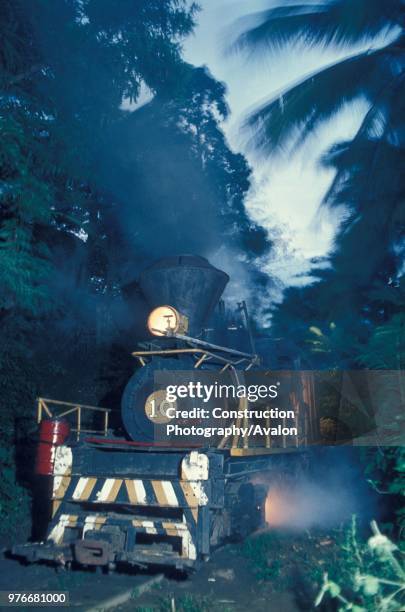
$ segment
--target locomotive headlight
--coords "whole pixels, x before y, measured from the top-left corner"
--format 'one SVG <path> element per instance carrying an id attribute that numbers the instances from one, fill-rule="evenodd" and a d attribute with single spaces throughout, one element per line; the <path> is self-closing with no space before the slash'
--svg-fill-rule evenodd
<path id="1" fill-rule="evenodd" d="M 147 325 L 149 332 L 156 336 L 169 336 L 173 334 L 184 334 L 188 329 L 188 321 L 187 317 L 178 312 L 174 307 L 165 305 L 155 308 L 149 315 Z"/>

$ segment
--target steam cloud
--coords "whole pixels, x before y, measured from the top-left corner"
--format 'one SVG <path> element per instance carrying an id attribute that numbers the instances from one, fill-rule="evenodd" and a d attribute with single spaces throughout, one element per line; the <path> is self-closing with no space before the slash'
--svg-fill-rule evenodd
<path id="1" fill-rule="evenodd" d="M 317 466 L 313 473 L 292 483 L 268 483 L 268 492 L 265 509 L 267 525 L 272 528 L 278 528 L 300 530 L 316 527 L 335 527 L 349 520 L 353 514 L 368 520 L 376 515 L 376 504 L 374 496 L 363 479 L 360 478 L 360 469 L 356 462 L 355 453 L 345 448 L 324 450 L 325 456 L 318 458 L 314 454 L 314 460 L 324 463 L 321 469 Z"/>

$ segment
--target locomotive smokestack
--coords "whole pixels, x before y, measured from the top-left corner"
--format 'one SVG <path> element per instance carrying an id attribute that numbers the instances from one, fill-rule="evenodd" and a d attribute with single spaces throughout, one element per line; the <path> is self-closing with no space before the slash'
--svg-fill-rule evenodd
<path id="1" fill-rule="evenodd" d="M 193 335 L 198 334 L 211 315 L 221 296 L 229 279 L 227 274 L 211 265 L 206 258 L 193 255 L 182 255 L 162 258 L 143 271 L 140 276 L 139 284 L 151 309 L 167 304 L 173 307 L 188 318 L 189 324 L 188 334 Z"/>

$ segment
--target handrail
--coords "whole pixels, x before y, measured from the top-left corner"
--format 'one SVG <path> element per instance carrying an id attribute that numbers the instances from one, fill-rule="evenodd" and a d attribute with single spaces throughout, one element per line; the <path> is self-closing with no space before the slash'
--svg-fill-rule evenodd
<path id="1" fill-rule="evenodd" d="M 131 354 L 138 359 L 143 367 L 146 363 L 144 357 L 151 357 L 159 355 L 165 356 L 170 355 L 193 354 L 197 359 L 197 363 L 193 366 L 196 370 L 206 359 L 214 359 L 224 364 L 224 370 L 230 366 L 238 366 L 244 362 L 247 363 L 245 370 L 249 370 L 256 362 L 256 356 L 233 351 L 232 352 L 240 356 L 238 360 L 233 360 L 222 355 L 213 352 L 205 348 L 195 347 L 191 348 L 162 349 L 135 351 Z M 216 345 L 212 345 L 217 350 Z M 224 351 L 222 352 L 230 352 L 232 351 Z"/>
<path id="2" fill-rule="evenodd" d="M 68 415 L 76 414 L 76 427 L 72 427 L 71 431 L 76 432 L 78 440 L 81 433 L 103 434 L 107 438 L 109 423 L 109 414 L 111 410 L 107 408 L 93 406 L 77 403 L 66 402 L 42 397 L 37 397 L 37 422 L 40 423 L 44 417 L 44 412 L 48 418 L 56 418 L 65 417 Z M 102 429 L 86 429 L 82 427 L 82 412 L 90 411 L 102 413 L 104 414 L 103 425 Z M 50 405 L 64 407 L 68 410 L 57 411 L 51 410 Z"/>

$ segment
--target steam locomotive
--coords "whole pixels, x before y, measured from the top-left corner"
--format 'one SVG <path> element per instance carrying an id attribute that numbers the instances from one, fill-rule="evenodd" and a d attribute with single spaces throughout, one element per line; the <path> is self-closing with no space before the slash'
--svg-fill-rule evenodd
<path id="1" fill-rule="evenodd" d="M 310 374 L 300 373 L 299 383 L 287 379 L 287 398 L 299 423 L 296 435 L 272 437 L 269 427 L 265 435 L 253 440 L 238 434 L 238 427 L 225 429 L 228 433 L 207 438 L 168 438 L 163 435 L 168 420 L 168 403 L 163 389 L 169 383 L 206 377 L 230 381 L 230 386 L 254 382 L 271 373 L 261 368 L 246 307 L 242 301 L 231 314 L 220 298 L 230 278 L 202 257 L 188 255 L 161 259 L 141 273 L 139 285 L 148 304 L 147 337 L 133 354 L 138 366 L 124 390 L 121 407 L 121 431 L 111 430 L 109 409 L 38 398 L 39 441 L 36 469 L 39 478 L 48 484 L 50 515 L 44 541 L 15 545 L 12 553 L 30 562 L 45 561 L 61 566 L 101 566 L 110 570 L 125 564 L 136 566 L 163 565 L 187 571 L 209 556 L 212 549 L 228 539 L 242 538 L 265 524 L 266 483 L 291 470 L 290 453 L 298 453 L 317 436 L 317 417 Z M 225 398 L 226 406 L 246 409 L 250 403 L 246 397 Z M 247 416 L 228 420 L 228 424 L 250 425 Z M 188 398 L 179 401 L 186 410 L 196 405 Z M 159 387 L 159 375 L 165 374 Z"/>

